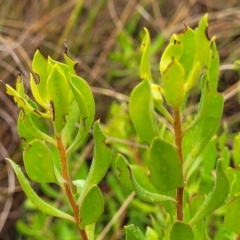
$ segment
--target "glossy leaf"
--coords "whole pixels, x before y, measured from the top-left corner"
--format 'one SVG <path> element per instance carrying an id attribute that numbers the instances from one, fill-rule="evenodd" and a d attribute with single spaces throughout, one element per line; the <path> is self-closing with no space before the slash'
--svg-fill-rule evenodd
<path id="1" fill-rule="evenodd" d="M 105 144 L 105 142 L 106 138 L 101 129 L 100 125 L 100 121 L 99 120 L 94 123 L 93 129 L 94 141 L 94 154 L 92 163 L 88 174 L 84 188 L 78 200 L 78 204 L 82 205 L 81 204 L 81 203 L 85 194 L 92 186 L 93 185 L 97 184 L 102 180 L 106 173 L 111 163 L 112 159 L 112 150 L 108 148 Z"/>
<path id="2" fill-rule="evenodd" d="M 58 66 L 58 70 L 62 72 L 62 73 L 66 78 L 67 80 L 70 76 L 70 73 L 68 65 L 61 62 L 60 62 L 53 60 L 49 55 L 48 58 L 48 67 L 49 75 L 53 69 L 53 66 L 56 65 Z"/>
<path id="3" fill-rule="evenodd" d="M 213 40 L 212 44 L 212 48 L 210 48 L 208 60 L 207 59 L 206 66 L 207 70 L 206 71 L 203 75 L 202 80 L 201 92 L 202 91 L 197 117 L 187 126 L 187 130 L 195 126 L 204 118 L 208 111 L 210 106 L 211 101 L 214 99 L 216 94 L 218 81 L 219 73 L 219 58 L 215 42 Z"/>
<path id="4" fill-rule="evenodd" d="M 63 212 L 47 203 L 40 198 L 34 191 L 31 186 L 29 182 L 22 172 L 20 167 L 11 160 L 10 159 L 6 159 L 9 161 L 13 168 L 17 176 L 22 188 L 29 200 L 33 203 L 35 207 L 43 212 L 52 216 L 58 217 L 60 218 L 67 219 L 75 223 L 75 218 Z"/>
<path id="5" fill-rule="evenodd" d="M 150 45 L 151 45 L 149 33 L 147 29 L 145 27 L 144 29 L 145 33 L 141 46 L 142 55 L 140 65 L 140 76 L 142 80 L 145 80 L 152 81 L 151 71 L 150 66 Z"/>
<path id="6" fill-rule="evenodd" d="M 193 230 L 195 239 L 199 239 L 210 240 L 207 234 L 207 225 L 205 219 L 201 219 L 193 226 Z M 194 196 L 191 200 L 191 215 L 194 216 L 195 214 L 201 206 L 204 201 L 206 198 L 206 196 L 204 195 L 200 195 L 198 196 Z"/>
<path id="7" fill-rule="evenodd" d="M 44 102 L 48 101 L 47 94 L 47 80 L 48 76 L 47 69 L 48 64 L 47 60 L 42 54 L 39 49 L 35 52 L 32 62 L 32 68 L 33 72 L 37 74 L 39 78 L 39 81 L 37 85 L 39 93 Z"/>
<path id="8" fill-rule="evenodd" d="M 203 18 L 200 21 L 196 30 L 195 31 L 196 46 L 195 61 L 194 63 L 199 62 L 200 62 L 200 68 L 202 69 L 207 60 L 208 54 L 208 52 L 210 48 L 210 40 L 207 32 L 208 28 L 208 16 L 206 13 Z"/>
<path id="9" fill-rule="evenodd" d="M 89 240 L 94 240 L 95 238 L 95 225 L 96 225 L 94 222 L 93 224 L 87 225 L 86 228 L 85 228 L 88 239 Z"/>
<path id="10" fill-rule="evenodd" d="M 72 144 L 74 147 L 74 144 L 80 144 L 83 139 L 88 133 L 89 128 L 88 130 L 86 127 L 85 122 L 88 118 L 89 117 L 88 108 L 83 96 L 79 90 L 72 84 L 72 80 L 71 83 L 71 88 L 73 92 L 77 103 L 79 116 L 79 120 L 76 121 L 79 122 L 78 132 L 74 142 Z"/>
<path id="11" fill-rule="evenodd" d="M 60 133 L 66 124 L 66 119 L 65 119 L 69 112 L 69 102 L 68 98 L 69 94 L 69 86 L 66 78 L 62 72 L 57 64 L 55 64 L 48 78 L 47 83 L 47 88 L 49 100 L 52 107 L 53 123 L 56 134 L 60 134 Z"/>
<path id="12" fill-rule="evenodd" d="M 185 70 L 187 76 L 189 77 L 195 66 L 193 63 L 195 55 L 196 46 L 195 45 L 195 31 L 190 28 L 186 26 L 185 25 L 185 30 L 182 32 L 178 34 L 176 34 L 179 40 L 183 50 L 180 58 L 179 61 Z"/>
<path id="13" fill-rule="evenodd" d="M 173 225 L 170 232 L 170 240 L 194 240 L 194 236 L 193 231 L 190 225 L 186 223 L 178 221 L 173 224 Z"/>
<path id="14" fill-rule="evenodd" d="M 36 138 L 44 140 L 56 146 L 56 141 L 50 136 L 41 131 L 35 124 L 33 120 L 33 114 L 29 113 L 25 113 L 22 121 L 24 126 L 26 130 Z"/>
<path id="15" fill-rule="evenodd" d="M 185 71 L 181 64 L 179 62 L 176 58 L 172 57 L 171 61 L 164 71 L 160 72 L 162 73 L 162 78 L 164 89 L 164 95 L 166 100 L 169 105 L 175 109 L 179 109 L 181 106 L 184 100 L 185 95 L 184 91 L 184 87 Z"/>
<path id="16" fill-rule="evenodd" d="M 225 173 L 223 170 L 222 164 L 221 160 L 218 160 L 216 174 L 217 172 L 217 178 L 214 186 L 211 192 L 210 192 L 205 200 L 193 217 L 190 221 L 189 224 L 192 226 L 194 226 L 196 222 L 205 217 L 215 210 L 221 205 L 228 195 L 230 187 L 229 182 Z"/>
<path id="17" fill-rule="evenodd" d="M 180 40 L 176 34 L 173 34 L 170 40 L 170 42 L 164 51 L 161 58 L 160 63 L 160 70 L 161 74 L 162 74 L 167 71 L 168 71 L 169 67 L 174 60 L 180 61 L 179 60 L 183 53 L 183 45 L 182 45 Z"/>
<path id="18" fill-rule="evenodd" d="M 151 229 L 148 225 L 147 228 L 145 236 L 146 240 L 159 240 L 159 236 L 157 232 L 158 231 L 155 231 L 152 227 Z"/>
<path id="19" fill-rule="evenodd" d="M 69 113 L 67 117 L 66 115 L 66 124 L 63 130 L 62 131 L 62 139 L 64 143 L 65 146 L 67 146 L 73 142 L 76 138 L 77 132 L 78 134 L 79 129 L 76 124 L 79 122 L 80 115 L 78 106 L 77 101 L 73 101 L 69 107 Z M 83 105 L 83 109 L 85 106 L 86 105 Z"/>
<path id="20" fill-rule="evenodd" d="M 112 155 L 113 153 L 111 149 L 105 144 L 106 138 L 100 126 L 100 122 L 99 120 L 94 123 L 93 129 L 94 143 L 94 152 L 93 161 L 86 181 L 87 181 L 88 184 L 98 184 L 102 179 L 106 173 L 111 163 L 112 159 Z"/>
<path id="21" fill-rule="evenodd" d="M 23 119 L 24 113 L 21 111 L 19 114 L 17 124 L 17 128 L 19 137 L 23 139 L 24 140 L 24 144 L 27 146 L 29 143 L 30 142 L 35 139 L 35 136 L 26 129 L 24 124 L 23 123 Z"/>
<path id="22" fill-rule="evenodd" d="M 34 78 L 32 74 L 30 74 L 30 84 L 32 93 L 37 103 L 41 105 L 43 108 L 48 109 L 49 109 L 49 106 L 46 100 L 43 100 L 42 96 L 40 94 L 38 86 L 36 83 Z"/>
<path id="23" fill-rule="evenodd" d="M 129 240 L 146 240 L 144 236 L 140 230 L 139 228 L 132 224 L 131 225 L 125 226 L 126 238 L 124 239 Z"/>
<path id="24" fill-rule="evenodd" d="M 75 149 L 81 142 L 88 133 L 92 126 L 94 120 L 95 114 L 95 105 L 93 96 L 91 90 L 89 86 L 85 80 L 77 76 L 72 75 L 70 80 L 71 88 L 73 92 L 78 105 L 80 117 L 80 128 L 76 137 L 74 141 L 71 145 L 67 151 L 68 152 Z"/>
<path id="25" fill-rule="evenodd" d="M 81 227 L 85 227 L 85 226 L 96 222 L 101 216 L 103 212 L 104 208 L 104 202 L 103 197 L 99 188 L 97 185 L 92 185 L 94 186 L 91 186 L 84 196 L 79 209 L 80 213 L 80 225 Z"/>
<path id="26" fill-rule="evenodd" d="M 220 62 L 218 53 L 215 41 L 212 41 L 211 44 L 210 54 L 209 59 L 210 57 L 209 62 L 211 62 L 207 65 L 209 65 L 209 71 L 208 69 L 209 74 L 208 89 L 212 95 L 213 94 L 217 91 L 217 90 L 219 75 L 219 70 Z"/>
<path id="27" fill-rule="evenodd" d="M 23 98 L 25 98 L 25 94 L 23 81 L 21 76 L 22 75 L 18 74 L 16 80 L 16 90 L 19 95 Z"/>
<path id="28" fill-rule="evenodd" d="M 218 125 L 220 121 L 222 115 L 224 100 L 222 95 L 217 93 L 216 93 L 213 99 L 211 100 L 208 111 L 204 117 L 195 128 L 194 130 L 194 134 L 192 142 L 192 149 L 187 158 L 184 164 L 184 175 L 186 176 L 189 169 L 194 161 L 200 154 L 206 146 L 215 132 Z"/>
<path id="29" fill-rule="evenodd" d="M 146 190 L 157 193 L 157 192 L 155 188 L 152 184 L 148 177 L 146 169 L 144 167 L 136 165 L 130 165 L 124 156 L 120 154 L 119 153 L 116 159 L 116 168 L 118 171 L 118 177 L 121 182 L 123 185 L 131 190 L 133 190 L 133 188 L 131 180 L 131 172 L 135 175 L 134 176 L 139 185 Z M 129 167 L 130 169 L 131 167 L 131 171 L 130 173 Z"/>
<path id="30" fill-rule="evenodd" d="M 134 171 L 134 168 L 130 168 L 129 166 L 129 170 L 131 175 L 131 179 L 133 187 L 134 190 L 139 198 L 147 202 L 152 203 L 159 203 L 167 201 L 177 202 L 176 201 L 174 198 L 164 195 L 162 195 L 158 193 L 149 191 L 142 187 L 136 179 L 135 177 L 136 171 Z"/>
<path id="31" fill-rule="evenodd" d="M 235 167 L 239 164 L 240 164 L 240 156 L 239 152 L 240 146 L 240 133 L 238 133 L 235 137 L 234 135 L 233 150 L 233 159 Z"/>
<path id="32" fill-rule="evenodd" d="M 175 147 L 169 143 L 159 138 L 155 138 L 151 144 L 150 148 L 149 157 L 149 167 L 151 180 L 153 184 L 157 188 L 162 191 L 169 191 L 175 189 L 184 185 L 182 171 L 180 161 Z"/>
<path id="33" fill-rule="evenodd" d="M 194 67 L 193 65 L 193 68 L 189 75 L 188 76 L 186 82 L 184 86 L 185 87 L 185 91 L 186 93 L 189 92 L 190 89 L 196 85 L 200 77 L 201 71 L 200 64 L 198 61 Z"/>
<path id="34" fill-rule="evenodd" d="M 69 68 L 70 74 L 74 75 L 76 74 L 75 72 L 75 68 L 77 64 L 77 61 L 69 57 L 68 53 L 67 52 L 67 48 L 66 48 L 63 56 L 64 56 L 65 61 L 67 64 Z"/>
<path id="35" fill-rule="evenodd" d="M 159 85 L 155 84 L 151 84 L 152 91 L 152 95 L 154 100 L 154 107 L 169 121 L 172 125 L 174 122 L 174 120 L 172 116 L 164 106 L 163 103 L 163 99 L 162 94 L 163 90 L 161 89 Z"/>
<path id="36" fill-rule="evenodd" d="M 52 117 L 47 113 L 43 113 L 32 107 L 27 101 L 27 100 L 20 95 L 19 94 L 19 93 L 10 86 L 7 83 L 6 86 L 6 93 L 11 96 L 13 96 L 14 101 L 17 103 L 18 107 L 22 109 L 23 111 L 32 113 L 39 116 L 50 119 Z"/>
<path id="37" fill-rule="evenodd" d="M 240 223 L 239 213 L 240 205 L 240 193 L 238 193 L 238 194 L 234 196 L 234 198 L 227 206 L 224 222 L 225 226 L 231 231 L 237 233 L 239 236 L 240 234 L 240 227 L 239 229 Z"/>
<path id="38" fill-rule="evenodd" d="M 120 181 L 124 186 L 125 187 L 131 190 L 133 190 L 133 188 L 131 180 L 131 175 L 129 171 L 129 164 L 125 157 L 122 154 L 118 154 L 116 160 L 116 168 L 118 172 L 118 177 Z"/>
<path id="39" fill-rule="evenodd" d="M 51 153 L 46 144 L 45 144 L 41 141 L 36 139 L 29 143 L 29 144 L 28 148 L 24 151 L 23 155 L 24 163 L 28 176 L 33 180 L 37 182 L 45 183 L 50 182 L 57 182 L 54 171 L 54 168 L 53 161 Z"/>
<path id="40" fill-rule="evenodd" d="M 141 140 L 149 144 L 151 143 L 152 139 L 156 136 L 158 136 L 157 124 L 154 113 L 154 106 L 151 88 L 150 82 L 148 81 L 143 81 L 135 87 L 131 94 L 129 104 L 129 113 L 135 129 Z"/>

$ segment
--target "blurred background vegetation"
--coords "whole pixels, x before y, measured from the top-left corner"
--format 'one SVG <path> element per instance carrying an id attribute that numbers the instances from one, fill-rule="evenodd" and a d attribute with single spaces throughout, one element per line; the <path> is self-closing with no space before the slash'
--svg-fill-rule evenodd
<path id="1" fill-rule="evenodd" d="M 51 1 L 43 0 L 39 1 L 21 0 L 0 0 L 0 78 L 3 82 L 14 86 L 16 76 L 20 71 L 28 90 L 29 82 L 29 73 L 31 69 L 31 60 L 36 49 L 40 48 L 45 56 L 49 55 L 62 62 L 65 45 L 67 43 L 69 55 L 78 60 L 77 74 L 87 80 L 93 91 L 97 107 L 96 119 L 100 118 L 105 127 L 106 132 L 116 136 L 111 139 L 123 153 L 127 153 L 137 159 L 145 147 L 133 143 L 135 133 L 131 127 L 127 112 L 127 103 L 129 94 L 140 79 L 138 69 L 140 57 L 140 45 L 143 34 L 143 27 L 149 28 L 152 40 L 151 57 L 154 81 L 160 81 L 158 66 L 160 57 L 173 32 L 181 32 L 184 28 L 183 22 L 194 29 L 204 13 L 209 12 L 209 28 L 208 32 L 210 36 L 216 35 L 221 62 L 221 69 L 219 85 L 219 91 L 224 93 L 226 102 L 222 122 L 228 124 L 228 134 L 234 134 L 240 130 L 240 116 L 238 96 L 239 86 L 239 69 L 237 60 L 240 59 L 240 4 L 239 0 L 143 0 L 57 0 Z M 25 196 L 15 179 L 12 169 L 5 164 L 4 157 L 10 157 L 22 166 L 22 156 L 20 143 L 16 129 L 18 110 L 11 99 L 6 96 L 4 84 L 0 83 L 0 235 L 0 239 L 77 239 L 75 227 L 41 214 L 37 214 L 34 208 L 25 200 Z M 145 215 L 156 212 L 156 208 L 137 200 L 132 201 L 133 195 L 121 189 L 113 173 L 109 173 L 101 186 L 105 194 L 106 209 L 103 217 L 97 229 L 98 234 L 103 234 L 97 239 L 122 239 L 124 224 L 135 221 L 135 225 L 144 225 L 148 220 Z M 91 157 L 92 142 L 90 139 L 76 156 L 71 167 L 75 176 L 84 176 Z M 66 200 L 53 189 L 44 185 L 35 187 L 37 192 L 50 200 L 54 200 L 56 205 L 66 207 Z M 197 90 L 191 98 L 189 112 L 195 112 L 195 103 L 199 98 Z M 120 139 L 129 139 L 119 146 Z M 119 117 L 124 120 L 116 122 Z"/>

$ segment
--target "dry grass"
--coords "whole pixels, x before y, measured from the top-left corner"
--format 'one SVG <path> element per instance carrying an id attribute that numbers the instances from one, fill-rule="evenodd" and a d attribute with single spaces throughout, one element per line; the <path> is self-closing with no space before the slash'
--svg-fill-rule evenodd
<path id="1" fill-rule="evenodd" d="M 127 101 L 129 93 L 138 80 L 138 70 L 135 64 L 132 68 L 131 62 L 138 62 L 139 58 L 140 33 L 145 26 L 150 30 L 153 41 L 161 34 L 166 41 L 165 45 L 173 32 L 180 32 L 183 28 L 183 21 L 191 27 L 195 27 L 200 18 L 204 13 L 208 11 L 210 24 L 209 35 L 216 35 L 222 67 L 219 90 L 227 94 L 223 121 L 228 122 L 233 132 L 239 131 L 239 105 L 237 97 L 237 93 L 239 74 L 231 70 L 233 62 L 240 57 L 240 8 L 238 0 L 227 1 L 223 0 L 182 0 L 161 1 L 153 0 L 124 0 L 120 1 L 114 0 L 93 0 L 89 1 L 79 0 L 32 1 L 26 0 L 19 1 L 9 0 L 0 0 L 0 78 L 3 82 L 14 85 L 16 75 L 21 72 L 25 81 L 26 86 L 28 86 L 29 71 L 31 71 L 31 59 L 36 49 L 40 47 L 45 55 L 49 55 L 61 60 L 66 38 L 69 53 L 77 59 L 79 63 L 77 70 L 80 75 L 88 81 L 93 88 L 98 108 L 97 117 L 104 118 L 110 104 L 113 100 L 122 101 Z M 3 159 L 10 156 L 17 162 L 21 162 L 21 155 L 17 150 L 19 144 L 16 127 L 17 110 L 12 101 L 6 97 L 4 85 L 0 83 L 0 209 L 1 213 L 0 222 L 0 239 L 14 239 L 9 232 L 21 212 L 19 208 L 24 195 L 18 193 L 19 187 L 15 185 L 13 172 L 8 167 Z M 124 53 L 124 49 L 119 43 L 119 36 L 121 32 L 131 43 L 135 55 L 131 56 L 136 59 L 127 58 L 127 63 L 112 60 L 113 53 Z M 160 48 L 153 59 L 153 66 L 157 69 L 159 58 L 164 48 Z M 118 69 L 118 74 L 113 72 Z"/>

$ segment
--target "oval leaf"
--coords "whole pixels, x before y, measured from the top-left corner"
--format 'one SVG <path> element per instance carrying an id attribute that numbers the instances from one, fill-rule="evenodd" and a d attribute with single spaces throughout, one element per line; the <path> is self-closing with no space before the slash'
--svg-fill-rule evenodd
<path id="1" fill-rule="evenodd" d="M 39 140 L 36 139 L 29 143 L 29 144 L 28 148 L 24 151 L 23 156 L 24 163 L 28 176 L 33 180 L 37 182 L 46 183 L 53 182 L 57 182 L 54 171 L 54 166 L 51 152 L 50 151 L 46 144 L 45 144 Z"/>
<path id="2" fill-rule="evenodd" d="M 184 100 L 185 95 L 184 88 L 185 70 L 176 58 L 172 57 L 171 61 L 167 67 L 165 71 L 162 72 L 162 78 L 164 89 L 164 95 L 167 102 L 170 106 L 176 109 L 180 108 Z"/>
<path id="3" fill-rule="evenodd" d="M 96 222 L 101 216 L 104 210 L 104 202 L 103 197 L 100 190 L 97 185 L 93 185 L 86 193 L 84 196 L 80 206 L 80 226 L 84 228 L 85 226 Z"/>
<path id="4" fill-rule="evenodd" d="M 142 141 L 147 142 L 149 145 L 155 136 L 158 136 L 158 131 L 156 119 L 154 113 L 154 103 L 152 95 L 151 86 L 149 81 L 143 81 L 135 87 L 131 94 L 129 104 L 129 113 L 135 129 L 137 133 L 142 140 Z"/>
<path id="5" fill-rule="evenodd" d="M 32 68 L 33 72 L 37 74 L 39 78 L 39 82 L 37 85 L 40 97 L 41 96 L 43 100 L 43 101 L 47 101 L 47 80 L 48 76 L 47 69 L 48 64 L 47 60 L 40 51 L 39 48 L 35 53 L 32 62 Z"/>
<path id="6" fill-rule="evenodd" d="M 161 139 L 155 138 L 151 144 L 150 148 L 149 161 L 149 165 L 150 175 L 151 181 L 155 187 L 162 191 L 169 191 L 175 189 L 179 187 L 183 187 L 184 184 L 183 179 L 182 169 L 178 155 L 175 147 L 169 143 Z"/>
<path id="7" fill-rule="evenodd" d="M 194 240 L 194 236 L 193 231 L 191 227 L 191 226 L 186 223 L 178 221 L 173 224 L 173 225 L 170 232 L 170 240 Z"/>
<path id="8" fill-rule="evenodd" d="M 51 72 L 47 80 L 47 89 L 49 100 L 52 106 L 52 110 L 53 120 L 55 131 L 57 134 L 61 134 L 60 133 L 66 124 L 66 122 L 65 117 L 68 115 L 69 111 L 69 86 L 66 78 L 62 71 L 58 65 L 59 64 L 55 64 L 53 67 Z"/>
<path id="9" fill-rule="evenodd" d="M 124 227 L 125 228 L 126 236 L 126 240 L 146 240 L 144 236 L 140 230 L 139 228 L 132 224 Z"/>

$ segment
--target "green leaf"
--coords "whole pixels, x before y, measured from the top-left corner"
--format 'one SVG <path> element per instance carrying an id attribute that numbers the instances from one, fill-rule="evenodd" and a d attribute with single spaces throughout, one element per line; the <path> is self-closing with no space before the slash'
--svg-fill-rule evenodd
<path id="1" fill-rule="evenodd" d="M 34 78 L 32 74 L 30 74 L 30 84 L 32 93 L 37 103 L 41 105 L 43 108 L 48 109 L 49 109 L 49 106 L 46 100 L 43 100 L 42 96 L 40 94 L 38 86 L 36 83 Z"/>
<path id="2" fill-rule="evenodd" d="M 62 72 L 62 73 L 66 78 L 67 80 L 70 76 L 70 73 L 68 65 L 61 62 L 60 62 L 53 60 L 49 55 L 48 58 L 48 69 L 49 73 L 51 73 L 53 66 L 56 65 L 58 66 L 58 70 Z"/>
<path id="3" fill-rule="evenodd" d="M 176 34 L 173 34 L 170 40 L 170 42 L 164 51 L 161 58 L 160 63 L 160 70 L 161 74 L 162 74 L 168 70 L 169 66 L 172 62 L 174 60 L 179 60 L 181 57 L 183 53 L 183 46 L 179 38 Z"/>
<path id="4" fill-rule="evenodd" d="M 102 180 L 106 173 L 111 163 L 112 159 L 112 155 L 113 153 L 111 149 L 105 144 L 106 138 L 100 126 L 100 122 L 99 120 L 94 123 L 93 129 L 94 143 L 94 153 L 93 160 L 86 182 L 89 184 L 97 184 Z"/>
<path id="5" fill-rule="evenodd" d="M 53 182 L 57 182 L 54 171 L 54 168 L 53 161 L 51 153 L 46 144 L 39 140 L 36 139 L 29 143 L 29 144 L 28 148 L 24 151 L 23 156 L 24 163 L 28 176 L 33 180 L 37 182 L 46 183 Z"/>
<path id="6" fill-rule="evenodd" d="M 39 116 L 50 119 L 51 118 L 50 114 L 46 113 L 43 113 L 32 107 L 27 101 L 27 100 L 20 95 L 19 94 L 19 93 L 10 86 L 7 83 L 6 86 L 6 92 L 8 95 L 13 96 L 14 101 L 17 103 L 18 107 L 22 109 L 23 111 L 32 113 Z"/>
<path id="7" fill-rule="evenodd" d="M 76 74 L 75 72 L 75 68 L 77 64 L 77 61 L 69 57 L 68 52 L 67 54 L 67 49 L 65 49 L 64 56 L 65 61 L 67 64 L 69 68 L 70 74 L 74 75 Z"/>
<path id="8" fill-rule="evenodd" d="M 156 231 L 152 228 L 148 226 L 147 227 L 147 228 L 145 236 L 146 240 L 159 240 L 159 236 L 157 232 L 158 231 Z"/>
<path id="9" fill-rule="evenodd" d="M 41 199 L 34 191 L 31 186 L 29 182 L 22 172 L 20 167 L 11 160 L 9 159 L 7 159 L 12 166 L 17 176 L 23 190 L 28 198 L 38 209 L 47 214 L 53 216 L 65 219 L 67 219 L 75 223 L 75 221 L 74 217 L 70 216 L 70 215 L 63 212 L 58 209 L 53 207 Z"/>
<path id="10" fill-rule="evenodd" d="M 201 71 L 200 64 L 198 61 L 195 65 L 196 66 L 193 66 L 192 70 L 187 78 L 186 82 L 184 86 L 185 87 L 185 91 L 186 93 L 189 92 L 190 89 L 194 87 L 197 83 L 199 79 Z"/>
<path id="11" fill-rule="evenodd" d="M 194 236 L 193 231 L 190 225 L 186 223 L 178 221 L 173 224 L 173 225 L 170 232 L 170 240 L 194 240 Z"/>
<path id="12" fill-rule="evenodd" d="M 25 94 L 23 81 L 21 75 L 22 74 L 18 74 L 16 80 L 16 90 L 19 95 L 23 98 L 25 98 Z"/>
<path id="13" fill-rule="evenodd" d="M 165 70 L 161 72 L 164 89 L 164 95 L 166 100 L 169 105 L 175 109 L 179 109 L 183 103 L 185 95 L 184 88 L 185 70 L 176 58 L 172 57 L 171 60 Z"/>
<path id="14" fill-rule="evenodd" d="M 233 147 L 233 151 L 232 156 L 233 154 L 233 159 L 235 167 L 240 164 L 240 156 L 239 152 L 240 146 L 240 133 L 238 133 L 235 137 L 234 135 Z"/>
<path id="15" fill-rule="evenodd" d="M 70 81 L 71 88 L 73 92 L 78 105 L 80 117 L 80 128 L 75 140 L 68 149 L 67 152 L 69 152 L 73 150 L 78 146 L 88 133 L 92 126 L 94 120 L 95 112 L 95 105 L 93 96 L 91 90 L 89 86 L 85 80 L 77 76 L 72 75 Z"/>
<path id="16" fill-rule="evenodd" d="M 132 92 L 130 97 L 129 106 L 129 113 L 135 129 L 142 141 L 146 142 L 150 144 L 154 137 L 158 136 L 158 132 L 156 119 L 154 113 L 154 106 L 151 88 L 150 82 L 148 81 L 143 81 L 137 85 Z"/>
<path id="17" fill-rule="evenodd" d="M 105 144 L 105 142 L 106 138 L 101 129 L 100 124 L 100 120 L 99 120 L 94 123 L 93 129 L 94 141 L 94 154 L 92 163 L 88 174 L 84 188 L 78 200 L 78 204 L 82 205 L 81 204 L 81 203 L 85 194 L 92 186 L 92 185 L 97 184 L 102 180 L 106 173 L 111 163 L 112 159 L 112 150 L 108 148 Z"/>
<path id="18" fill-rule="evenodd" d="M 34 120 L 34 115 L 30 113 L 24 113 L 26 114 L 21 114 L 23 118 L 22 121 L 23 124 L 26 130 L 36 138 L 45 140 L 46 141 L 56 146 L 56 140 L 51 137 L 43 132 L 35 125 Z"/>
<path id="19" fill-rule="evenodd" d="M 140 65 L 140 76 L 142 80 L 145 80 L 152 81 L 151 71 L 150 66 L 150 45 L 151 45 L 149 33 L 147 29 L 145 27 L 144 29 L 145 33 L 141 46 L 142 55 Z"/>
<path id="20" fill-rule="evenodd" d="M 29 143 L 30 142 L 35 139 L 35 136 L 26 129 L 24 124 L 23 123 L 23 119 L 22 119 L 24 115 L 24 112 L 21 111 L 18 117 L 17 126 L 18 134 L 24 141 L 25 146 L 27 147 Z"/>
<path id="21" fill-rule="evenodd" d="M 86 229 L 86 233 L 88 238 L 88 240 L 94 240 L 95 238 L 95 225 L 96 225 L 94 222 L 93 224 L 87 225 L 85 229 Z"/>
<path id="22" fill-rule="evenodd" d="M 116 160 L 116 168 L 118 171 L 118 177 L 122 184 L 126 187 L 131 190 L 133 190 L 133 188 L 131 180 L 131 175 L 129 169 L 130 167 L 132 172 L 133 173 L 136 180 L 140 186 L 149 191 L 156 192 L 157 194 L 157 192 L 155 188 L 152 184 L 148 177 L 146 169 L 144 167 L 136 165 L 130 165 L 124 156 L 120 154 L 118 154 Z"/>
<path id="23" fill-rule="evenodd" d="M 217 168 L 217 178 L 214 186 L 211 192 L 210 192 L 205 200 L 193 217 L 190 221 L 189 223 L 192 227 L 193 226 L 201 219 L 202 219 L 211 213 L 215 210 L 221 205 L 228 195 L 230 188 L 229 182 L 226 175 L 224 171 L 223 172 L 222 161 L 218 159 Z"/>
<path id="24" fill-rule="evenodd" d="M 178 38 L 183 48 L 181 56 L 179 60 L 179 61 L 185 70 L 187 76 L 189 77 L 195 66 L 193 63 L 195 55 L 195 47 L 196 49 L 195 42 L 195 31 L 190 28 L 186 26 L 185 27 L 185 31 L 181 33 L 177 34 L 177 38 Z"/>
<path id="25" fill-rule="evenodd" d="M 162 191 L 169 191 L 175 189 L 179 187 L 183 187 L 184 184 L 183 179 L 182 170 L 179 158 L 175 147 L 169 143 L 161 139 L 155 138 L 150 146 L 149 159 L 149 167 L 151 180 L 153 184 L 157 188 Z"/>
<path id="26" fill-rule="evenodd" d="M 53 121 L 55 132 L 58 136 L 66 124 L 66 119 L 65 119 L 69 112 L 69 87 L 68 82 L 65 76 L 60 69 L 60 67 L 56 63 L 53 67 L 51 72 L 47 80 L 47 88 L 49 100 L 52 108 Z"/>
<path id="27" fill-rule="evenodd" d="M 201 219 L 193 226 L 193 230 L 195 238 L 195 239 L 199 239 L 210 240 L 207 234 L 207 225 L 205 219 Z M 191 200 L 191 215 L 194 216 L 195 214 L 201 206 L 205 199 L 206 199 L 205 195 L 201 195 L 197 196 L 194 196 Z"/>
<path id="28" fill-rule="evenodd" d="M 78 122 L 80 117 L 79 116 L 79 110 L 78 106 L 77 101 L 74 101 L 70 104 L 69 109 L 69 113 L 67 117 L 66 115 L 66 124 L 63 130 L 62 131 L 62 139 L 64 143 L 65 146 L 67 146 L 74 141 L 79 130 L 76 125 Z M 87 106 L 83 105 L 82 104 L 83 108 Z"/>
<path id="29" fill-rule="evenodd" d="M 140 230 L 139 228 L 132 224 L 131 225 L 125 226 L 126 238 L 124 239 L 129 240 L 146 240 L 144 236 Z"/>
<path id="30" fill-rule="evenodd" d="M 238 193 L 238 194 L 234 196 L 234 198 L 227 206 L 226 212 L 225 216 L 224 221 L 225 226 L 231 231 L 237 233 L 239 236 L 240 234 L 240 227 L 239 229 L 240 223 L 239 213 L 240 205 L 240 193 Z"/>
<path id="31" fill-rule="evenodd" d="M 191 122 L 189 126 L 187 126 L 187 130 L 195 126 L 202 120 L 207 113 L 209 109 L 211 101 L 214 99 L 216 94 L 218 81 L 219 73 L 219 58 L 215 42 L 213 41 L 211 42 L 212 46 L 210 49 L 208 59 L 206 63 L 206 69 L 207 69 L 202 78 L 202 87 L 201 85 L 202 92 L 197 117 Z M 196 66 L 199 62 L 198 61 L 194 67 L 196 67 Z"/>
<path id="32" fill-rule="evenodd" d="M 216 93 L 212 100 L 211 100 L 208 111 L 203 118 L 195 128 L 194 130 L 194 134 L 192 142 L 192 148 L 184 164 L 184 176 L 186 176 L 189 169 L 194 161 L 200 154 L 206 146 L 211 139 L 216 130 L 217 127 L 220 121 L 222 114 L 224 102 L 224 97 L 220 94 Z"/>
<path id="33" fill-rule="evenodd" d="M 166 201 L 170 201 L 175 202 L 177 201 L 173 198 L 165 195 L 158 194 L 160 193 L 150 191 L 141 186 L 137 180 L 136 181 L 135 175 L 137 175 L 137 169 L 135 169 L 131 167 L 129 167 L 130 175 L 131 175 L 131 179 L 133 187 L 134 190 L 139 198 L 147 202 L 152 203 L 161 203 Z"/>
<path id="34" fill-rule="evenodd" d="M 131 177 L 129 170 L 129 164 L 125 157 L 121 154 L 118 154 L 116 160 L 116 168 L 118 171 L 118 177 L 120 181 L 124 186 L 131 190 L 133 190 L 133 187 L 130 179 Z"/>
<path id="35" fill-rule="evenodd" d="M 103 197 L 99 188 L 97 185 L 93 185 L 85 194 L 81 203 L 79 211 L 80 211 L 80 226 L 84 228 L 85 226 L 96 222 L 101 216 L 104 210 L 104 202 Z"/>
<path id="36" fill-rule="evenodd" d="M 207 29 L 208 31 L 208 16 L 206 13 L 201 20 L 200 20 L 197 28 L 195 31 L 196 51 L 195 55 L 195 59 L 194 64 L 196 64 L 196 62 L 200 62 L 200 68 L 202 69 L 207 60 L 207 59 L 209 55 L 210 44 L 210 40 L 208 36 Z"/>
<path id="37" fill-rule="evenodd" d="M 33 72 L 37 74 L 39 78 L 39 81 L 37 85 L 39 93 L 39 94 L 45 103 L 48 99 L 47 96 L 47 80 L 48 76 L 47 69 L 48 63 L 47 59 L 43 56 L 39 49 L 35 52 L 32 62 L 32 68 Z"/>
<path id="38" fill-rule="evenodd" d="M 211 45 L 210 52 L 208 68 L 210 69 L 206 71 L 209 71 L 209 76 L 208 89 L 212 95 L 213 94 L 217 91 L 217 90 L 219 75 L 219 68 L 220 62 L 218 53 L 215 41 L 211 41 Z"/>

